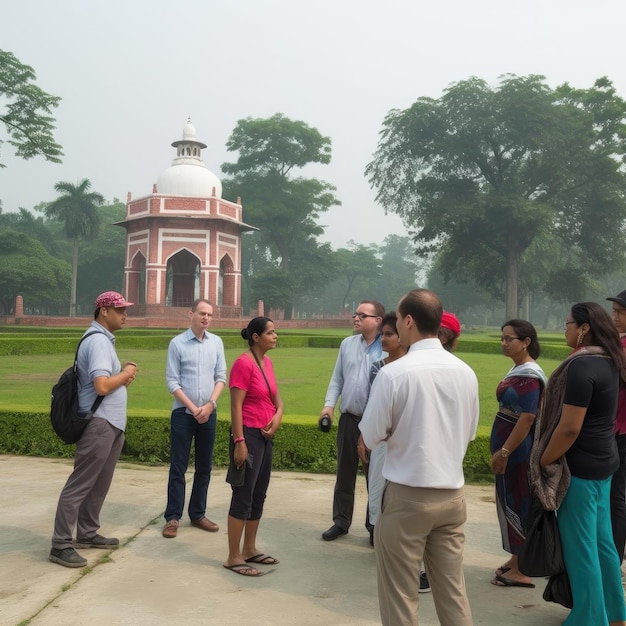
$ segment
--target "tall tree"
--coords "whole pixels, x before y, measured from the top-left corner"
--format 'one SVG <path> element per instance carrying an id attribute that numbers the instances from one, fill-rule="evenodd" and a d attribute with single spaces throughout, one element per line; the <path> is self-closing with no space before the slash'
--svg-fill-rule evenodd
<path id="1" fill-rule="evenodd" d="M 97 237 L 92 240 L 84 240 L 79 244 L 80 268 L 77 278 L 77 305 L 84 310 L 92 306 L 94 301 L 98 294 L 108 290 L 123 291 L 126 244 L 126 231 L 114 223 L 124 220 L 126 211 L 125 204 L 117 199 L 97 209 L 101 224 Z"/>
<path id="2" fill-rule="evenodd" d="M 335 252 L 336 275 L 341 277 L 344 289 L 341 305 L 341 309 L 345 310 L 350 303 L 351 298 L 355 303 L 362 299 L 371 299 L 376 296 L 373 292 L 377 280 L 381 275 L 381 263 L 377 255 L 377 249 L 373 246 L 368 246 L 349 240 L 347 248 L 340 248 Z M 357 285 L 361 287 L 362 293 L 357 293 Z"/>
<path id="3" fill-rule="evenodd" d="M 556 237 L 579 250 L 588 270 L 610 271 L 623 256 L 623 227 L 626 211 L 624 160 L 626 153 L 626 102 L 617 96 L 610 80 L 599 78 L 591 89 L 574 89 L 566 84 L 551 90 L 540 76 L 517 77 L 507 74 L 495 89 L 476 77 L 451 85 L 440 99 L 420 98 L 406 111 L 392 110 L 386 117 L 375 157 L 365 170 L 382 206 L 404 218 L 422 255 L 444 251 L 448 270 L 459 274 L 470 272 L 476 283 L 483 285 L 492 271 L 494 280 L 504 275 L 507 317 L 518 316 L 518 286 L 521 257 L 540 234 Z"/>
<path id="4" fill-rule="evenodd" d="M 50 111 L 58 106 L 60 99 L 45 92 L 35 84 L 36 75 L 33 68 L 20 62 L 12 53 L 0 49 L 0 121 L 4 124 L 9 144 L 15 148 L 15 155 L 25 159 L 29 159 L 39 155 L 52 162 L 60 163 L 63 155 L 61 146 L 55 142 L 53 134 L 55 120 Z M 1 161 L 0 167 L 6 167 Z"/>
<path id="5" fill-rule="evenodd" d="M 387 236 L 381 245 L 377 247 L 380 260 L 380 276 L 375 289 L 375 298 L 385 304 L 386 308 L 393 310 L 401 297 L 419 284 L 418 275 L 425 263 L 416 256 L 415 249 L 409 237 L 401 236 L 392 234 Z"/>
<path id="6" fill-rule="evenodd" d="M 245 220 L 261 230 L 245 240 L 267 250 L 265 257 L 293 282 L 293 288 L 286 291 L 280 305 L 288 319 L 291 315 L 294 301 L 300 294 L 297 287 L 303 283 L 293 273 L 297 268 L 292 266 L 293 257 L 303 249 L 310 249 L 309 242 L 323 233 L 323 229 L 316 221 L 320 215 L 334 205 L 341 204 L 334 195 L 335 187 L 320 180 L 293 176 L 294 172 L 311 163 L 327 164 L 331 157 L 331 140 L 303 122 L 290 120 L 280 113 L 268 119 L 245 119 L 239 121 L 227 143 L 227 149 L 238 153 L 237 162 L 221 164 L 222 170 L 232 177 L 224 182 L 226 193 L 243 198 Z M 273 289 L 273 300 L 279 294 Z"/>
<path id="7" fill-rule="evenodd" d="M 87 178 L 76 185 L 68 182 L 60 182 L 55 185 L 55 190 L 62 195 L 45 208 L 45 213 L 48 218 L 58 220 L 64 223 L 65 234 L 73 243 L 72 266 L 72 278 L 69 315 L 73 317 L 76 313 L 76 293 L 78 266 L 78 248 L 80 239 L 93 239 L 97 236 L 101 221 L 97 208 L 105 203 L 104 197 L 99 193 L 89 191 L 91 184 Z"/>

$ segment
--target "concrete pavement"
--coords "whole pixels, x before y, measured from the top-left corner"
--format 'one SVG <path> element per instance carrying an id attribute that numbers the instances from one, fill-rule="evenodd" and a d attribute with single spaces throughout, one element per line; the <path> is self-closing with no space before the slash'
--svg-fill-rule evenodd
<path id="1" fill-rule="evenodd" d="M 259 533 L 259 548 L 281 560 L 279 565 L 260 568 L 274 571 L 260 578 L 245 578 L 221 567 L 227 553 L 226 520 L 230 494 L 223 469 L 214 471 L 209 492 L 209 517 L 221 526 L 219 533 L 206 533 L 183 522 L 175 540 L 161 537 L 168 467 L 150 467 L 120 463 L 102 513 L 102 534 L 121 538 L 119 550 L 79 550 L 90 562 L 85 569 L 70 569 L 48 562 L 50 538 L 58 494 L 71 470 L 71 461 L 28 457 L 0 456 L 0 570 L 3 584 L 0 590 L 0 625 L 30 624 L 34 626 L 204 624 L 224 626 L 252 623 L 259 625 L 379 625 L 374 553 L 362 522 L 365 512 L 364 480 L 359 479 L 355 524 L 347 535 L 333 542 L 322 542 L 320 535 L 331 523 L 333 476 L 282 472 L 274 472 Z M 491 486 L 467 486 L 468 522 L 466 526 L 465 575 L 475 624 L 558 626 L 569 611 L 541 600 L 545 581 L 536 578 L 536 589 L 494 587 L 489 583 L 495 569 L 506 557 L 502 550 Z M 420 625 L 438 625 L 431 594 L 420 595 Z"/>

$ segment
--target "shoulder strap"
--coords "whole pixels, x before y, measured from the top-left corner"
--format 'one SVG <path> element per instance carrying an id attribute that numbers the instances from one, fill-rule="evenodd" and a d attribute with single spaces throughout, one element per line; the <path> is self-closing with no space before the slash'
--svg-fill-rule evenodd
<path id="1" fill-rule="evenodd" d="M 77 367 L 78 351 L 83 341 L 89 337 L 95 334 L 105 334 L 97 330 L 94 330 L 84 335 L 80 340 L 78 344 L 76 349 L 74 363 L 73 368 L 75 376 L 77 373 Z M 91 412 L 94 413 L 98 408 L 102 402 L 105 396 L 98 395 L 91 408 Z"/>
<path id="2" fill-rule="evenodd" d="M 269 382 L 266 376 L 259 360 L 256 354 L 251 350 L 252 353 L 258 366 L 265 381 L 268 389 L 270 399 L 273 404 L 273 396 Z"/>

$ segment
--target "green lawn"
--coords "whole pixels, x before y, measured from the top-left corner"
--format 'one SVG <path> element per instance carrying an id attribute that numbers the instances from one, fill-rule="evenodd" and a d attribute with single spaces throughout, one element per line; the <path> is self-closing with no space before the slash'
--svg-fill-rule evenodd
<path id="1" fill-rule="evenodd" d="M 337 349 L 319 348 L 278 348 L 271 353 L 285 407 L 285 420 L 303 423 L 316 421 L 323 404 L 325 392 L 337 354 Z M 66 354 L 29 356 L 0 356 L 0 409 L 35 411 L 45 411 L 49 409 L 50 391 L 63 369 L 71 365 L 72 355 Z M 129 389 L 129 414 L 137 416 L 169 416 L 171 397 L 165 387 L 164 375 L 166 350 L 128 350 L 119 349 L 120 361 L 132 360 L 138 363 L 137 381 Z M 482 434 L 488 433 L 497 407 L 494 395 L 497 384 L 512 365 L 510 360 L 498 354 L 460 353 L 456 354 L 473 368 L 479 378 L 481 407 L 480 430 Z M 219 416 L 228 420 L 229 410 L 228 390 L 220 398 Z M 539 359 L 548 376 L 560 361 L 550 359 Z M 241 349 L 225 350 L 228 365 L 244 350 L 243 345 Z M 332 330 L 325 334 L 335 334 Z"/>

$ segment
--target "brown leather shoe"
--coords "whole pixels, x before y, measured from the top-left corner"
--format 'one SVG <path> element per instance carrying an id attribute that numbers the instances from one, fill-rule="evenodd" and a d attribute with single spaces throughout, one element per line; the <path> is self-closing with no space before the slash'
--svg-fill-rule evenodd
<path id="1" fill-rule="evenodd" d="M 205 517 L 195 520 L 191 520 L 191 524 L 196 527 L 209 532 L 215 532 L 219 531 L 219 526 L 207 518 Z"/>
<path id="2" fill-rule="evenodd" d="M 167 521 L 164 527 L 162 533 L 163 537 L 168 538 L 174 538 L 177 536 L 177 532 L 179 524 L 179 520 L 174 519 Z"/>

